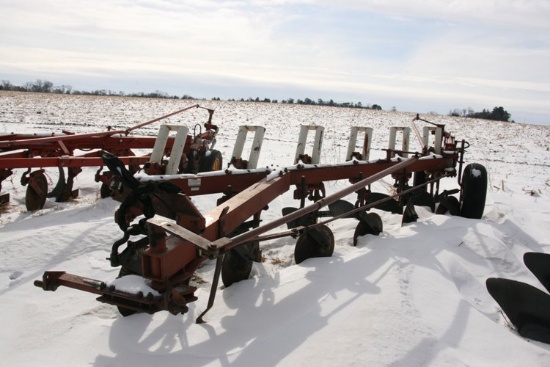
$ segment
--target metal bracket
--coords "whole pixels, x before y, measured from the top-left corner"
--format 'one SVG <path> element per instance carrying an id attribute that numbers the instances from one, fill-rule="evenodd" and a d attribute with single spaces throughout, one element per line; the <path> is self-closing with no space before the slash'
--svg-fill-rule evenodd
<path id="1" fill-rule="evenodd" d="M 361 152 L 360 151 L 361 156 L 360 160 L 368 161 L 370 153 L 370 148 L 372 143 L 372 139 L 373 129 L 368 127 L 360 127 L 352 126 L 351 128 L 347 151 L 346 156 L 346 160 L 351 160 L 355 153 L 355 149 L 359 132 L 364 132 L 364 140 Z"/>
<path id="2" fill-rule="evenodd" d="M 441 154 L 441 150 L 443 135 L 442 137 L 443 132 L 443 128 L 441 127 L 436 127 L 426 126 L 424 127 L 423 128 L 423 148 L 427 150 L 429 149 L 429 138 L 430 134 L 435 134 L 434 148 L 434 152 L 437 154 Z"/>
<path id="3" fill-rule="evenodd" d="M 261 150 L 264 134 L 266 130 L 264 127 L 258 126 L 240 126 L 234 148 L 233 150 L 232 159 L 241 159 L 248 132 L 254 132 L 254 136 L 246 168 L 249 169 L 253 169 L 257 168 L 258 161 Z"/>
<path id="4" fill-rule="evenodd" d="M 303 155 L 305 151 L 305 146 L 307 142 L 307 137 L 310 130 L 315 132 L 312 154 L 311 159 L 311 164 L 318 164 L 320 160 L 320 153 L 322 145 L 324 131 L 324 127 L 320 126 L 312 125 L 301 125 L 300 133 L 297 147 L 295 157 L 294 164 L 298 163 L 300 155 Z"/>
<path id="5" fill-rule="evenodd" d="M 169 161 L 166 168 L 166 174 L 168 175 L 177 174 L 189 130 L 186 126 L 176 125 L 169 125 L 165 124 L 160 126 L 157 138 L 155 142 L 149 163 L 161 163 L 162 159 L 169 135 L 170 131 L 176 131 L 176 136 L 170 155 Z"/>
<path id="6" fill-rule="evenodd" d="M 390 127 L 390 133 L 389 144 L 388 149 L 393 152 L 392 157 L 395 155 L 395 150 L 397 130 L 402 132 L 402 143 L 401 154 L 399 154 L 401 157 L 408 158 L 409 154 L 409 148 L 410 134 L 411 128 L 407 127 Z"/>

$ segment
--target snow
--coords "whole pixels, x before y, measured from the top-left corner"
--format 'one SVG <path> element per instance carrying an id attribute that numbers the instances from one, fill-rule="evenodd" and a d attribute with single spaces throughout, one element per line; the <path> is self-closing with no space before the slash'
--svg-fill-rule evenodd
<path id="1" fill-rule="evenodd" d="M 296 266 L 293 260 L 294 238 L 284 237 L 261 244 L 266 261 L 255 264 L 250 279 L 217 290 L 216 304 L 205 317 L 207 324 L 195 324 L 195 320 L 206 307 L 214 263 L 206 263 L 197 273 L 197 298 L 186 315 L 173 316 L 167 312 L 122 317 L 114 307 L 97 302 L 94 295 L 62 287 L 55 292 L 44 292 L 32 284 L 47 270 L 60 270 L 111 283 L 128 292 L 153 290 L 138 277 L 125 277 L 115 281 L 119 269 L 111 267 L 107 259 L 112 243 L 123 236 L 112 218 L 119 203 L 98 197 L 99 185 L 94 182 L 95 168 L 86 169 L 74 179 L 80 198 L 65 204 L 48 200 L 44 209 L 33 213 L 24 210 L 25 189 L 18 184 L 22 169 L 3 182 L 3 191 L 11 192 L 11 205 L 0 213 L 0 365 L 11 366 L 237 366 L 550 366 L 550 345 L 521 338 L 508 323 L 484 287 L 488 277 L 507 277 L 543 288 L 521 262 L 526 251 L 550 252 L 549 232 L 550 224 L 550 127 L 435 116 L 427 116 L 428 120 L 446 124 L 446 130 L 470 143 L 465 163 L 482 163 L 490 174 L 486 209 L 481 221 L 431 213 L 430 209 L 418 206 L 419 221 L 401 226 L 401 217 L 380 211 L 385 230 L 378 236 L 361 236 L 356 247 L 351 246 L 356 220 L 344 219 L 330 223 L 336 243 L 333 257 L 310 259 Z M 409 126 L 416 114 L 323 107 L 213 101 L 198 101 L 201 105 L 216 109 L 213 120 L 220 128 L 217 147 L 228 163 L 239 125 L 264 125 L 267 129 L 258 167 L 268 167 L 275 176 L 282 167 L 292 166 L 300 124 L 316 124 L 326 127 L 320 164 L 343 163 L 350 126 L 369 126 L 375 128 L 370 160 L 385 157 L 389 126 Z M 187 101 L 0 93 L 0 132 L 47 133 L 64 128 L 85 132 L 99 131 L 104 125 L 122 129 L 184 107 Z M 282 207 L 296 206 L 291 190 L 271 203 L 262 216 L 265 223 L 280 216 Z M 171 118 L 167 123 L 187 123 L 189 127 L 208 118 L 193 110 L 189 114 Z M 191 199 L 203 211 L 215 206 L 216 194 Z M 389 178 L 372 186 L 375 191 L 387 193 L 392 184 Z M 327 194 L 350 184 L 344 181 L 326 184 Z M 444 179 L 441 188 L 457 188 L 456 179 Z M 48 170 L 50 188 L 55 184 L 57 170 Z M 145 133 L 155 133 L 157 126 L 145 128 Z"/>
<path id="2" fill-rule="evenodd" d="M 141 276 L 133 275 L 129 275 L 119 278 L 115 279 L 108 283 L 107 286 L 113 286 L 119 291 L 128 293 L 133 294 L 137 294 L 140 292 L 146 296 L 150 294 L 153 296 L 160 296 L 160 293 L 149 286 Z"/>

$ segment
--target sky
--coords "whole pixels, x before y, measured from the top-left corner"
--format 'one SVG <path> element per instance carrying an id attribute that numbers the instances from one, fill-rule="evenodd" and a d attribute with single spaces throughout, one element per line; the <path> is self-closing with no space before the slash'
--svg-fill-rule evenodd
<path id="1" fill-rule="evenodd" d="M 550 125 L 550 4 L 548 0 L 482 0 L 470 1 L 448 0 L 269 0 L 202 1 L 174 0 L 0 0 L 0 78 L 18 86 L 39 79 L 72 86 L 74 90 L 94 90 L 103 89 L 128 93 L 161 91 L 171 95 L 229 99 L 265 98 L 281 100 L 306 98 L 379 105 L 384 109 L 424 113 L 432 112 L 446 114 L 455 109 L 471 108 L 476 111 L 501 106 L 511 114 L 514 121 Z"/>

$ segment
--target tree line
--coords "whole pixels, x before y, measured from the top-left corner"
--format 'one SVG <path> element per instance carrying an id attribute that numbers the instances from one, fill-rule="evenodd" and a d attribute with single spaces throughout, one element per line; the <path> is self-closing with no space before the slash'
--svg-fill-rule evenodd
<path id="1" fill-rule="evenodd" d="M 20 86 L 14 85 L 9 81 L 3 79 L 0 85 L 0 90 L 13 91 L 63 94 L 82 95 L 113 96 L 121 96 L 147 98 L 188 99 L 197 99 L 187 94 L 180 97 L 159 91 L 148 93 L 141 92 L 137 93 L 126 93 L 122 91 L 114 91 L 105 89 L 90 91 L 75 90 L 69 85 L 54 85 L 51 81 L 38 79 L 34 82 L 28 82 Z M 288 98 L 288 99 L 279 101 L 283 104 L 311 105 L 354 108 L 378 110 L 382 110 L 381 106 L 377 104 L 370 104 L 364 105 L 360 102 L 344 102 L 340 103 L 336 102 L 332 99 L 328 100 L 319 99 L 315 100 L 309 98 L 299 99 Z M 458 116 L 509 122 L 511 115 L 502 107 L 494 107 L 493 110 L 484 109 L 480 112 L 476 112 L 472 108 L 456 109 L 450 111 L 448 116 Z M 242 98 L 238 101 L 247 102 L 270 103 L 279 103 L 278 100 L 266 98 L 263 99 L 250 97 L 246 99 Z M 212 100 L 220 100 L 220 97 L 213 97 Z M 396 111 L 396 107 L 392 107 L 390 111 Z M 237 101 L 234 99 L 229 99 L 229 101 Z"/>
<path id="2" fill-rule="evenodd" d="M 191 96 L 184 94 L 181 98 L 177 96 L 171 96 L 166 93 L 161 91 L 157 91 L 149 93 L 145 93 L 141 92 L 137 93 L 126 93 L 122 91 L 116 91 L 104 89 L 91 91 L 75 90 L 69 85 L 64 85 L 56 86 L 50 81 L 38 79 L 34 82 L 28 82 L 22 85 L 13 85 L 10 81 L 4 80 L 0 83 L 0 90 L 26 92 L 50 93 L 61 94 L 84 95 L 111 96 L 124 96 L 133 97 L 156 98 L 190 99 L 195 99 Z"/>
<path id="3" fill-rule="evenodd" d="M 317 99 L 317 101 L 313 100 L 309 98 L 301 99 L 296 99 L 290 98 L 285 100 L 281 100 L 280 103 L 285 104 L 315 105 L 324 106 L 342 107 L 355 108 L 361 108 L 377 110 L 382 110 L 382 107 L 377 104 L 370 105 L 370 104 L 363 106 L 361 102 L 354 103 L 352 102 L 346 102 L 338 103 L 331 99 L 329 100 Z M 250 97 L 246 99 L 242 98 L 238 101 L 245 102 L 250 102 L 273 103 L 279 103 L 277 99 L 272 100 L 268 98 L 260 99 L 259 97 L 253 98 Z M 214 98 L 214 100 L 221 100 L 218 98 Z M 230 99 L 230 101 L 235 101 L 235 99 Z"/>
<path id="4" fill-rule="evenodd" d="M 180 97 L 175 95 L 171 95 L 161 91 L 157 91 L 150 93 L 138 92 L 140 93 L 126 93 L 122 91 L 114 91 L 105 89 L 90 91 L 75 90 L 69 85 L 64 85 L 56 86 L 50 81 L 38 79 L 34 82 L 28 82 L 20 86 L 14 85 L 10 82 L 3 79 L 0 85 L 0 90 L 12 91 L 50 93 L 80 95 L 115 96 L 139 97 L 144 98 L 188 99 L 197 99 L 187 94 Z M 314 105 L 339 107 L 360 108 L 378 110 L 382 110 L 381 106 L 377 104 L 368 104 L 363 106 L 361 102 L 348 102 L 338 103 L 331 99 L 326 101 L 322 99 L 313 100 L 309 98 L 299 99 L 289 98 L 280 102 L 281 103 L 288 104 Z M 242 98 L 238 101 L 247 102 L 274 103 L 280 103 L 277 99 L 272 100 L 268 98 L 260 99 L 259 97 L 253 98 L 250 97 L 246 99 Z M 220 97 L 213 97 L 212 100 L 220 100 Z M 235 101 L 235 99 L 229 99 L 229 101 Z"/>
<path id="5" fill-rule="evenodd" d="M 502 106 L 499 107 L 494 107 L 492 111 L 484 108 L 481 112 L 477 112 L 470 108 L 456 109 L 449 111 L 449 116 L 459 116 L 471 118 L 485 119 L 489 120 L 509 122 L 515 122 L 510 120 L 511 114 L 506 111 Z"/>

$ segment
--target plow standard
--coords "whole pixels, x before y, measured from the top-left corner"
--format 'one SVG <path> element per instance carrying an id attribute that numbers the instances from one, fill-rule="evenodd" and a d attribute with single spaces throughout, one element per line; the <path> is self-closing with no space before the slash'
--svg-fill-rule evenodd
<path id="1" fill-rule="evenodd" d="M 458 141 L 441 126 L 418 117 L 414 120 L 426 122 L 421 135 L 417 129 L 422 145 L 421 151 L 409 152 L 409 136 L 411 129 L 407 127 L 394 127 L 390 129 L 388 150 L 384 159 L 368 160 L 373 130 L 366 127 L 352 127 L 345 162 L 337 164 L 321 164 L 319 160 L 324 130 L 321 126 L 301 126 L 294 164 L 283 169 L 256 168 L 265 128 L 241 125 L 230 164 L 227 169 L 205 173 L 154 175 L 134 175 L 117 155 L 104 153 L 102 158 L 110 173 L 113 198 L 121 203 L 115 214 L 115 220 L 122 232 L 122 238 L 113 243 L 109 260 L 112 266 L 120 268 L 119 278 L 111 282 L 91 279 L 60 271 L 48 271 L 34 284 L 46 291 L 55 291 L 60 285 L 99 295 L 98 301 L 116 306 L 123 316 L 139 312 L 151 313 L 166 310 L 173 314 L 187 313 L 189 303 L 197 300 L 192 280 L 197 269 L 206 261 L 216 261 L 207 308 L 196 320 L 203 323 L 203 316 L 213 305 L 220 279 L 226 287 L 249 277 L 253 263 L 261 261 L 262 242 L 287 236 L 296 239 L 294 257 L 296 264 L 313 257 L 330 257 L 334 249 L 334 236 L 327 223 L 344 218 L 355 218 L 357 222 L 353 242 L 355 246 L 358 237 L 368 234 L 377 235 L 384 230 L 381 217 L 370 209 L 374 208 L 402 215 L 403 224 L 418 219 L 414 206 L 427 206 L 437 213 L 447 213 L 472 218 L 482 218 L 487 187 L 487 174 L 484 167 L 474 163 L 463 167 L 464 155 L 468 144 L 465 140 Z M 296 206 L 283 208 L 281 217 L 266 223 L 260 219 L 273 200 L 292 188 Z M 216 207 L 203 213 L 192 203 L 191 196 L 219 193 Z M 372 184 L 388 175 L 394 180 L 394 195 L 372 192 Z M 330 194 L 326 193 L 325 182 L 347 179 L 349 186 Z M 128 276 L 138 280 L 142 286 L 140 291 L 128 292 L 121 284 Z M 243 148 L 248 132 L 255 132 L 249 159 L 242 159 Z M 440 179 L 457 178 L 458 188 L 440 191 Z M 314 132 L 311 154 L 306 154 L 307 136 Z M 396 150 L 397 134 L 401 134 L 401 148 Z M 362 133 L 364 142 L 358 145 L 357 140 Z M 208 150 L 206 157 L 217 155 Z"/>

